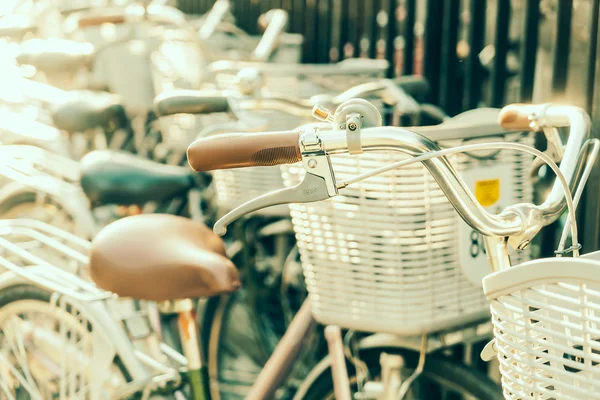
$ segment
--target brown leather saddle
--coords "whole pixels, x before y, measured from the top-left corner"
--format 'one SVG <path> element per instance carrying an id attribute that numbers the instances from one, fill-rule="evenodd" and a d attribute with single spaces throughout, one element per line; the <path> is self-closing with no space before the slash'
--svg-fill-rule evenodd
<path id="1" fill-rule="evenodd" d="M 240 288 L 240 278 L 234 264 L 226 257 L 224 242 L 205 225 L 185 218 L 171 215 L 146 214 L 124 218 L 109 225 L 101 231 L 93 241 L 90 257 L 90 271 L 92 279 L 101 288 L 122 296 L 145 300 L 160 301 L 213 296 L 234 291 Z"/>

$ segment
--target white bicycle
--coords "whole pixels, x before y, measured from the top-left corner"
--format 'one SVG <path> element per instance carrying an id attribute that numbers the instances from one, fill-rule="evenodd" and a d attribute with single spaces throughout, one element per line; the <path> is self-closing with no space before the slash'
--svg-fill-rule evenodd
<path id="1" fill-rule="evenodd" d="M 441 150 L 433 142 L 417 133 L 419 129 L 388 128 L 350 129 L 320 132 L 313 127 L 296 131 L 245 135 L 226 135 L 199 140 L 188 148 L 189 163 L 198 171 L 301 162 L 305 173 L 303 181 L 296 186 L 262 196 L 239 207 L 222 218 L 215 226 L 215 233 L 224 234 L 228 224 L 247 213 L 277 204 L 318 202 L 337 196 L 339 191 L 359 181 L 417 162 L 423 163 L 460 216 L 484 239 L 485 250 L 494 273 L 484 279 L 484 291 L 492 303 L 495 342 L 486 348 L 484 357 L 497 348 L 505 398 L 595 398 L 594 388 L 600 374 L 596 367 L 597 351 L 595 310 L 598 306 L 595 288 L 597 280 L 590 271 L 592 265 L 598 269 L 597 252 L 582 258 L 535 260 L 512 268 L 508 250 L 509 245 L 517 250 L 525 250 L 540 229 L 558 218 L 568 205 L 570 218 L 564 229 L 571 228 L 572 246 L 564 251 L 565 234 L 558 249 L 559 256 L 570 251 L 578 257 L 578 245 L 574 211 L 598 151 L 599 141 L 586 141 L 590 126 L 589 118 L 580 108 L 548 105 L 535 107 L 518 105 L 506 108 L 500 115 L 500 122 L 505 128 L 523 130 L 570 126 L 570 137 L 563 154 L 560 170 L 550 156 L 518 143 L 482 143 Z M 366 253 L 359 248 L 350 262 L 352 271 L 343 276 L 334 269 L 320 271 L 314 263 L 304 266 L 314 319 L 326 325 L 333 385 L 322 383 L 323 379 L 313 380 L 314 384 L 300 388 L 306 398 L 325 398 L 333 390 L 337 399 L 351 399 L 351 382 L 361 381 L 360 370 L 350 378 L 348 374 L 340 328 L 374 331 L 392 331 L 397 322 L 379 317 L 390 308 L 402 313 L 402 304 L 397 301 L 371 302 L 365 309 L 360 302 L 366 277 L 360 268 Z M 483 208 L 445 157 L 458 152 L 490 151 L 494 149 L 509 149 L 533 154 L 549 165 L 559 177 L 546 201 L 538 206 L 526 203 L 510 205 L 496 215 Z M 368 152 L 383 150 L 402 151 L 414 157 L 366 172 L 358 176 L 336 182 L 335 154 Z M 423 355 L 413 376 L 403 379 L 390 377 L 390 363 L 382 373 L 384 385 L 359 385 L 358 394 L 375 398 L 394 398 L 405 396 L 416 378 L 422 374 L 427 375 L 427 361 Z M 305 225 L 296 233 L 314 248 L 315 257 L 327 250 L 316 237 L 310 238 L 309 226 L 316 230 L 315 224 Z M 374 285 L 380 293 L 385 282 L 395 282 L 396 270 L 386 279 L 386 270 L 380 270 Z M 430 135 L 437 133 L 435 129 L 425 128 L 422 132 Z M 392 290 L 387 297 L 402 294 Z M 569 186 L 574 189 L 574 201 L 569 191 Z M 302 211 L 311 215 L 311 207 Z M 561 270 L 566 264 L 573 269 Z"/>

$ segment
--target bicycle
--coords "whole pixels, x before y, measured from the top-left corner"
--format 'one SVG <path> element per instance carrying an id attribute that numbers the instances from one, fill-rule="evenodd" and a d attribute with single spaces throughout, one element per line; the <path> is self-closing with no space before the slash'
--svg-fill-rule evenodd
<path id="1" fill-rule="evenodd" d="M 96 9 L 71 12 L 63 24 L 67 35 L 77 39 L 90 39 L 93 43 L 55 38 L 45 39 L 38 38 L 26 40 L 20 44 L 15 56 L 17 63 L 34 66 L 39 79 L 70 89 L 83 87 L 87 89 L 101 88 L 119 94 L 117 96 L 95 91 L 63 91 L 55 89 L 51 99 L 45 97 L 41 105 L 48 109 L 46 120 L 60 130 L 68 133 L 72 140 L 65 144 L 70 155 L 77 159 L 93 148 L 123 149 L 133 152 L 140 151 L 145 152 L 143 138 L 152 113 L 148 113 L 153 101 L 150 55 L 163 42 L 150 28 L 158 26 L 167 27 L 174 26 L 188 35 L 199 48 L 215 32 L 228 10 L 228 1 L 220 0 L 206 17 L 209 23 L 200 30 L 201 41 L 192 36 L 193 28 L 182 13 L 171 7 L 158 4 L 131 5 L 105 10 Z M 285 15 L 279 15 L 261 42 L 262 46 L 274 51 L 274 44 L 286 21 Z M 40 101 L 38 92 L 45 85 L 17 77 L 22 86 L 25 101 Z M 131 75 L 112 74 L 109 68 L 115 57 L 129 57 L 128 63 Z M 148 44 L 147 55 L 131 53 L 128 49 L 123 55 L 123 45 L 142 38 Z M 106 24 L 115 24 L 117 30 L 123 27 L 125 33 L 119 31 L 114 40 L 98 37 L 99 29 Z M 147 79 L 147 84 L 137 85 L 143 90 L 131 90 L 131 82 Z M 85 69 L 89 74 L 80 82 L 76 81 L 79 75 Z M 16 144 L 34 144 L 30 139 Z"/>
<path id="2" fill-rule="evenodd" d="M 409 163 L 405 161 L 397 162 L 388 167 L 379 168 L 336 185 L 328 153 L 347 152 L 349 147 L 358 143 L 349 130 L 322 133 L 301 130 L 274 134 L 259 134 L 246 138 L 225 135 L 217 141 L 201 140 L 192 145 L 188 152 L 191 165 L 198 170 L 205 170 L 262 165 L 266 163 L 293 163 L 302 159 L 306 174 L 303 182 L 294 187 L 269 194 L 245 204 L 222 218 L 215 226 L 215 233 L 223 234 L 228 223 L 247 213 L 270 205 L 282 203 L 303 203 L 323 200 L 337 195 L 337 190 L 357 181 Z M 437 161 L 434 157 L 440 154 L 452 154 L 455 150 L 440 151 L 433 142 L 398 128 L 374 128 L 360 132 L 363 151 L 397 148 L 415 156 L 418 161 L 424 162 L 460 215 L 478 232 L 484 236 L 484 241 L 493 269 L 509 267 L 507 243 L 512 243 L 516 248 L 525 249 L 540 228 L 558 217 L 566 205 L 560 184 L 556 183 L 549 199 L 540 207 L 525 203 L 508 207 L 500 215 L 491 215 L 482 208 L 454 172 L 446 173 L 449 166 L 446 160 Z M 561 168 L 568 181 L 574 183 L 581 174 L 583 156 L 577 166 L 577 156 L 589 129 L 589 120 L 583 111 L 573 107 L 550 107 L 535 110 L 552 126 L 565 126 L 565 117 L 570 117 L 571 133 L 565 152 L 574 152 L 563 160 Z M 381 322 L 374 320 L 365 325 L 368 315 L 363 316 L 351 306 L 351 300 L 336 306 L 336 312 L 327 311 L 333 304 L 327 300 L 329 294 L 320 291 L 318 286 L 309 286 L 313 278 L 316 285 L 322 272 L 312 267 L 308 289 L 319 301 L 313 312 L 320 323 L 340 325 L 344 328 L 366 330 L 395 330 L 387 324 L 372 326 Z M 328 340 L 336 398 L 350 398 L 349 385 L 341 336 L 338 327 L 329 328 Z M 421 374 L 425 365 L 426 340 L 416 374 L 403 382 L 395 381 L 396 387 L 392 392 L 405 394 L 415 377 Z M 259 159 L 256 153 L 270 148 L 272 157 Z M 491 144 L 465 146 L 465 149 L 493 149 Z M 494 144 L 499 148 L 523 148 L 523 146 L 508 144 Z M 269 392 L 251 392 L 248 398 L 260 398 Z M 538 152 L 530 151 L 546 161 L 553 162 L 550 158 Z M 310 387 L 302 392 L 315 398 L 316 394 Z M 378 395 L 391 395 L 385 388 L 379 387 Z M 338 292 L 337 296 L 353 296 L 353 292 Z M 471 380 L 465 378 L 467 385 L 476 385 L 477 379 Z M 598 142 L 593 141 L 593 152 L 597 153 Z M 528 124 L 519 124 L 519 130 L 528 128 Z M 586 166 L 588 173 L 592 163 L 588 162 Z M 261 375 L 258 380 L 269 379 Z M 436 152 L 427 155 L 427 150 Z M 496 235 L 503 238 L 489 238 Z M 542 212 L 545 219 L 539 217 Z"/>
<path id="3" fill-rule="evenodd" d="M 112 224 L 99 234 L 92 245 L 90 273 L 100 286 L 120 294 L 155 300 L 177 298 L 184 293 L 191 296 L 208 295 L 235 290 L 240 282 L 232 264 L 223 254 L 222 242 L 206 228 L 183 218 L 160 215 L 143 215 L 122 219 Z M 268 133 L 239 136 L 224 136 L 221 140 L 205 139 L 193 143 L 188 152 L 191 165 L 197 169 L 210 169 L 233 163 L 240 165 L 273 162 L 275 159 L 253 159 L 257 151 L 272 149 L 278 163 L 293 162 L 303 158 L 307 173 L 303 186 L 283 190 L 275 195 L 269 194 L 254 203 L 233 211 L 216 224 L 215 230 L 220 233 L 235 218 L 253 208 L 278 201 L 290 202 L 323 200 L 338 194 L 326 152 L 348 152 L 347 130 L 329 130 L 322 133 L 307 129 L 303 132 Z M 360 130 L 362 150 L 369 151 L 386 146 L 411 153 L 417 158 L 388 166 L 393 168 L 413 162 L 424 162 L 462 216 L 475 229 L 486 235 L 499 235 L 505 239 L 486 240 L 489 255 L 493 255 L 493 266 L 507 267 L 505 253 L 507 242 L 520 244 L 532 238 L 541 227 L 557 217 L 565 202 L 564 196 L 548 198 L 546 205 L 553 212 L 543 220 L 522 218 L 534 214 L 541 209 L 528 203 L 511 206 L 498 215 L 492 215 L 481 208 L 447 160 L 439 157 L 440 150 L 433 142 L 418 134 L 418 128 L 407 129 L 383 127 Z M 310 298 L 305 303 L 259 377 L 247 399 L 261 399 L 269 397 L 293 365 L 306 334 L 313 323 Z M 206 398 L 207 379 L 203 383 L 195 378 L 203 374 L 195 334 L 189 303 L 183 300 L 173 302 L 172 306 L 180 313 L 183 349 L 188 362 L 189 383 L 194 387 L 193 398 Z M 337 399 L 349 398 L 350 383 L 345 366 L 344 349 L 339 328 L 332 326 L 326 330 L 334 381 L 319 387 L 328 389 L 318 392 L 325 398 L 335 390 Z M 573 184 L 578 183 L 584 168 L 579 168 L 587 161 L 586 126 L 574 117 L 560 172 Z M 37 275 L 5 263 L 12 272 L 48 288 L 93 305 L 109 297 L 108 293 L 85 287 L 89 292 L 75 293 L 58 284 L 50 274 Z M 372 384 L 367 387 L 377 395 L 395 396 L 412 383 L 412 379 L 402 379 L 401 362 L 389 354 L 383 360 L 384 388 Z M 498 398 L 500 393 L 495 385 L 469 370 L 458 369 L 461 381 L 450 386 L 481 398 Z M 471 145 L 464 149 L 448 149 L 440 152 L 476 151 L 495 147 L 524 149 L 548 160 L 547 156 L 527 147 L 509 143 Z M 564 124 L 565 111 L 577 110 L 572 107 L 549 107 L 544 112 L 554 117 L 549 123 Z M 424 372 L 423 377 L 442 377 L 431 369 L 444 363 L 426 362 L 417 366 L 416 372 Z M 430 134 L 450 131 L 442 127 L 422 129 Z M 147 393 L 156 387 L 150 384 L 151 379 L 143 379 Z M 157 225 L 163 229 L 163 236 L 158 238 L 153 230 Z M 206 157 L 216 151 L 220 152 L 220 159 Z M 320 383 L 328 379 L 317 371 L 313 375 L 321 376 Z M 177 382 L 177 378 L 165 371 L 165 375 Z M 139 285 L 140 275 L 148 285 Z M 111 327 L 94 325 L 95 329 L 107 329 Z M 346 179 L 340 186 L 353 183 Z M 76 278 L 72 276 L 67 281 L 73 283 Z M 299 189 L 317 189 L 307 192 Z M 288 198 L 279 197 L 287 192 Z M 76 288 L 83 289 L 82 282 Z"/>
<path id="4" fill-rule="evenodd" d="M 193 213 L 193 209 L 200 206 L 200 202 L 195 200 L 196 189 L 186 195 L 186 188 L 195 181 L 199 190 L 207 185 L 200 182 L 201 176 L 196 176 L 182 168 L 160 165 L 149 161 L 135 160 L 131 157 L 117 154 L 112 156 L 99 152 L 94 163 L 90 160 L 81 177 L 78 173 L 79 166 L 71 160 L 61 160 L 50 153 L 34 148 L 7 146 L 1 149 L 5 155 L 4 159 L 13 158 L 15 162 L 9 162 L 1 172 L 4 176 L 14 180 L 15 184 L 2 188 L 0 195 L 5 201 L 0 202 L 6 210 L 6 217 L 23 217 L 36 215 L 40 220 L 42 215 L 27 213 L 27 202 L 31 201 L 34 206 L 52 219 L 49 223 L 57 223 L 56 217 L 60 217 L 61 226 L 86 237 L 93 237 L 96 220 L 92 215 L 88 215 L 88 201 L 79 187 L 68 183 L 75 183 L 82 179 L 92 179 L 92 182 L 84 182 L 84 188 L 95 206 L 112 203 L 127 204 L 151 200 L 159 200 L 155 212 L 166 212 L 185 215 L 185 203 L 178 203 L 181 197 L 188 196 L 193 218 L 202 219 L 202 212 Z M 202 108 L 204 104 L 213 102 L 212 98 L 203 97 L 199 91 L 195 96 L 181 98 L 181 92 L 157 101 L 157 108 L 179 113 L 176 105 L 184 106 L 188 112 L 194 107 Z M 126 181 L 149 182 L 143 187 L 146 192 L 137 190 L 129 185 L 119 190 L 111 183 L 111 171 L 120 179 L 127 177 Z M 265 232 L 252 233 L 263 240 L 279 232 L 279 230 L 268 233 L 269 227 L 265 225 Z M 377 92 L 385 89 L 386 85 L 380 83 L 365 86 L 368 90 Z M 414 84 L 418 92 L 424 87 L 423 82 L 407 79 L 408 89 Z M 162 182 L 161 198 L 151 197 L 159 193 L 151 188 Z M 44 207 L 40 207 L 40 191 L 45 194 Z M 169 197 L 169 193 L 179 194 L 179 187 L 184 187 L 179 196 Z M 304 112 L 308 117 L 310 108 L 304 105 Z M 273 262 L 267 258 L 263 260 L 263 264 Z M 166 199 L 163 203 L 165 208 L 161 208 L 161 199 Z M 42 172 L 39 177 L 32 170 Z M 164 190 L 167 183 L 172 190 Z M 282 257 L 275 254 L 276 262 Z M 210 326 L 208 317 L 204 325 Z M 293 104 L 289 98 L 285 104 Z M 22 191 L 24 186 L 29 186 L 28 190 Z M 269 103 L 276 104 L 277 98 Z M 248 261 L 239 264 L 249 265 Z M 27 196 L 31 190 L 33 195 Z M 246 100 L 246 106 L 251 103 Z M 337 97 L 344 98 L 345 94 Z"/>

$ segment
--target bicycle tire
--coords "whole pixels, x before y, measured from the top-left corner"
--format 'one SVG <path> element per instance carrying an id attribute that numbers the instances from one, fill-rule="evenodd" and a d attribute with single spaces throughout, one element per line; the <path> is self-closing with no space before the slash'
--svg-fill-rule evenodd
<path id="1" fill-rule="evenodd" d="M 0 290 L 0 310 L 1 310 L 8 305 L 21 301 L 36 301 L 42 303 L 50 303 L 51 299 L 51 294 L 47 291 L 36 286 L 28 284 L 18 284 L 16 285 L 9 286 Z M 113 359 L 113 364 L 122 376 L 123 380 L 129 383 L 132 379 L 125 366 L 118 356 Z M 88 331 L 90 328 L 88 325 Z"/>
<path id="2" fill-rule="evenodd" d="M 471 398 L 486 400 L 498 400 L 503 399 L 502 390 L 500 386 L 487 377 L 484 373 L 442 356 L 433 354 L 427 356 L 422 377 L 447 385 L 452 390 L 461 392 Z M 302 385 L 293 400 L 318 400 L 333 399 L 333 385 L 330 368 L 328 367 L 322 371 L 310 382 Z M 394 348 L 386 348 L 384 349 L 365 349 L 361 351 L 361 358 L 368 366 L 371 373 L 375 374 L 379 372 L 379 357 L 381 353 L 398 354 L 402 356 L 408 366 L 416 366 L 419 354 L 413 350 Z M 356 381 L 353 365 L 347 364 L 350 382 Z M 427 396 L 427 400 L 438 398 Z"/>
<path id="3" fill-rule="evenodd" d="M 26 217 L 39 220 L 33 216 L 28 217 L 26 212 L 24 217 L 22 214 L 14 215 L 14 210 L 18 208 L 30 205 L 32 210 L 40 206 L 39 202 L 37 200 L 37 194 L 33 192 L 28 191 L 26 192 L 19 192 L 5 199 L 0 205 L 0 219 L 26 218 Z M 69 223 L 69 227 L 63 226 L 57 226 L 60 228 L 70 233 L 74 233 L 74 218 L 64 209 L 60 203 L 55 200 L 50 196 L 46 196 L 44 204 L 55 208 L 55 212 L 63 214 L 63 218 Z"/>

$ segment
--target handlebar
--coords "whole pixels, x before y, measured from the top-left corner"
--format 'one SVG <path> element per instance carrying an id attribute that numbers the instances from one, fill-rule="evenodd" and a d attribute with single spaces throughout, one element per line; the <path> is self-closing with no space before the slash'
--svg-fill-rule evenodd
<path id="1" fill-rule="evenodd" d="M 126 22 L 126 15 L 122 13 L 109 13 L 97 14 L 93 14 L 83 15 L 78 16 L 77 21 L 77 26 L 80 28 L 99 26 L 106 23 L 117 24 L 121 24 Z"/>
<path id="2" fill-rule="evenodd" d="M 392 82 L 404 91 L 414 97 L 418 97 L 424 95 L 428 93 L 430 89 L 430 85 L 428 80 L 422 76 L 414 75 L 406 75 L 393 79 L 392 78 Z"/>
<path id="3" fill-rule="evenodd" d="M 321 133 L 310 129 L 294 131 L 254 134 L 239 134 L 219 136 L 198 140 L 188 147 L 188 158 L 193 169 L 201 171 L 224 168 L 237 168 L 246 166 L 287 164 L 302 160 L 308 175 L 314 177 L 310 185 L 295 193 L 296 197 L 290 201 L 289 191 L 300 187 L 272 193 L 256 200 L 262 207 L 281 203 L 280 197 L 286 194 L 287 202 L 315 201 L 316 199 L 304 200 L 301 196 L 314 193 L 318 181 L 315 176 L 327 180 L 327 173 L 323 174 L 321 159 L 331 154 L 348 153 L 348 132 L 344 130 L 334 130 Z M 567 206 L 561 182 L 555 182 L 551 194 L 544 203 L 538 206 L 531 204 L 519 204 L 510 206 L 498 215 L 491 215 L 480 205 L 446 157 L 438 157 L 422 161 L 460 216 L 472 227 L 485 236 L 506 237 L 519 248 L 527 244 L 541 228 L 557 219 Z M 586 113 L 577 107 L 548 105 L 536 107 L 513 105 L 500 112 L 499 122 L 506 126 L 506 116 L 512 113 L 520 118 L 509 118 L 513 127 L 523 127 L 522 122 L 514 126 L 513 121 L 522 121 L 522 115 L 533 109 L 537 121 L 546 124 L 555 121 L 562 125 L 566 120 L 571 129 L 560 170 L 572 188 L 578 182 L 583 158 L 580 153 L 589 134 L 590 120 Z M 414 156 L 441 150 L 436 143 L 416 132 L 417 128 L 378 127 L 359 130 L 362 151 L 399 151 Z M 426 127 L 427 134 L 435 137 L 441 134 L 436 130 L 452 128 L 459 129 L 451 124 L 445 127 L 442 123 L 441 127 Z M 329 167 L 332 183 L 337 188 L 345 187 L 335 185 L 333 170 Z M 240 208 L 248 210 L 256 208 L 247 203 Z M 320 175 L 311 175 L 311 168 L 318 170 Z M 316 200 L 322 200 L 327 197 L 321 197 Z M 317 161 L 316 155 L 322 158 Z M 333 195 L 328 188 L 329 196 Z"/>
<path id="4" fill-rule="evenodd" d="M 396 78 L 392 80 L 384 79 L 357 85 L 332 98 L 331 104 L 338 105 L 349 99 L 366 97 L 379 92 L 386 91 L 392 96 L 396 97 L 396 102 L 400 96 L 393 96 L 397 93 L 393 92 L 399 89 L 412 97 L 418 97 L 427 93 L 430 87 L 429 83 L 424 77 L 412 75 Z"/>
<path id="5" fill-rule="evenodd" d="M 157 96 L 154 100 L 154 108 L 157 116 L 165 116 L 177 114 L 204 114 L 222 112 L 228 112 L 230 109 L 228 99 L 232 95 L 222 91 L 215 91 L 205 90 L 201 91 L 193 90 L 175 90 L 173 91 L 164 93 Z"/>
<path id="6" fill-rule="evenodd" d="M 239 93 L 232 91 L 200 90 L 175 90 L 157 96 L 154 101 L 155 109 L 159 117 L 181 113 L 197 114 L 219 112 L 226 112 L 230 110 L 228 98 L 236 98 L 235 108 L 241 110 L 276 110 L 300 117 L 311 117 L 313 107 L 317 104 L 317 100 L 336 106 L 350 99 L 366 97 L 379 93 L 389 101 L 387 103 L 405 105 L 408 109 L 415 101 L 411 98 L 427 92 L 429 85 L 424 78 L 416 76 L 407 76 L 392 80 L 381 80 L 358 85 L 336 96 L 321 95 L 310 99 L 301 99 L 277 94 L 269 95 L 259 98 L 242 98 Z"/>
<path id="7" fill-rule="evenodd" d="M 209 69 L 211 73 L 236 73 L 243 69 L 248 68 L 254 69 L 267 75 L 276 76 L 295 76 L 318 75 L 320 76 L 343 75 L 371 74 L 376 75 L 384 74 L 390 65 L 387 60 L 365 59 L 348 59 L 334 64 L 323 64 L 271 63 L 243 61 L 217 61 L 210 64 Z"/>
<path id="8" fill-rule="evenodd" d="M 502 109 L 498 117 L 498 122 L 503 128 L 526 131 L 539 130 L 538 125 L 530 118 L 534 115 L 542 114 L 550 105 L 513 104 L 507 106 Z M 561 127 L 568 126 L 570 122 L 568 115 L 556 112 L 556 106 L 551 107 L 555 110 L 549 114 L 545 115 L 546 123 L 554 127 Z"/>
<path id="9" fill-rule="evenodd" d="M 286 11 L 279 9 L 273 9 L 260 17 L 260 22 L 267 27 L 258 44 L 254 51 L 254 57 L 256 60 L 265 62 L 269 59 L 276 47 L 280 36 L 286 27 L 288 20 L 288 15 Z"/>
<path id="10" fill-rule="evenodd" d="M 311 111 L 316 104 L 323 103 L 337 106 L 351 99 L 368 97 L 379 94 L 385 99 L 387 103 L 393 105 L 405 103 L 415 103 L 414 98 L 426 93 L 429 89 L 429 83 L 425 78 L 418 76 L 405 76 L 392 80 L 384 79 L 357 85 L 337 95 L 328 95 L 326 94 L 314 96 L 310 99 L 306 99 L 296 98 L 279 94 L 267 94 L 261 98 L 244 100 L 240 107 L 245 110 L 272 109 L 286 111 L 286 107 L 291 107 L 290 113 L 294 115 L 311 115 Z M 296 109 L 307 109 L 305 111 Z"/>
<path id="11" fill-rule="evenodd" d="M 230 5 L 228 0 L 217 0 L 206 17 L 204 22 L 201 27 L 198 35 L 199 39 L 203 40 L 207 40 L 215 31 L 217 27 L 229 10 Z"/>
<path id="12" fill-rule="evenodd" d="M 235 133 L 213 136 L 197 140 L 188 147 L 187 154 L 189 165 L 196 171 L 209 171 L 217 169 L 226 169 L 256 166 L 271 166 L 294 163 L 302 160 L 299 144 L 300 131 L 286 131 L 282 132 L 252 133 Z"/>
<path id="13" fill-rule="evenodd" d="M 511 127 L 515 129 L 537 131 L 549 126 L 554 127 L 563 127 L 570 126 L 569 139 L 564 150 L 560 168 L 568 182 L 572 182 L 581 161 L 578 153 L 583 143 L 588 137 L 591 125 L 590 119 L 586 112 L 578 107 L 553 105 L 549 104 L 541 105 L 514 104 L 504 108 L 499 115 L 498 120 L 499 124 L 504 127 Z M 543 215 L 544 222 L 551 223 L 563 212 L 565 207 L 563 190 L 556 181 L 546 200 L 539 208 Z"/>

